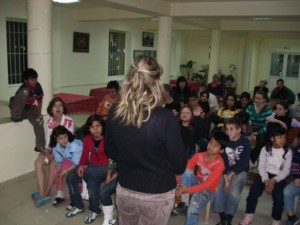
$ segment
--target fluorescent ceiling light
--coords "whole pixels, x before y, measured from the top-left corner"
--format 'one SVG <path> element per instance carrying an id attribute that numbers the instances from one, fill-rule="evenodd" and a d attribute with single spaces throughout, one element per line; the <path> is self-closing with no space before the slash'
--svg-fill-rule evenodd
<path id="1" fill-rule="evenodd" d="M 81 2 L 78 0 L 52 0 L 53 2 L 62 3 L 72 3 Z"/>
<path id="2" fill-rule="evenodd" d="M 252 20 L 259 21 L 268 21 L 273 19 L 270 17 L 255 17 L 253 18 L 252 19 Z"/>

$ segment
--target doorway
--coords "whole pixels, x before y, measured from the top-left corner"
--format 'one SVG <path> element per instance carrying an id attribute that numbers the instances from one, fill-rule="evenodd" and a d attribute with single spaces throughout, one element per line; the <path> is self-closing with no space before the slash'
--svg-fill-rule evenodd
<path id="1" fill-rule="evenodd" d="M 296 96 L 299 91 L 299 87 L 300 81 L 299 82 L 300 74 L 299 76 L 300 66 L 300 53 L 282 53 L 274 52 L 272 53 L 271 54 L 270 73 L 269 80 L 269 87 L 271 91 L 272 91 L 275 86 L 276 88 L 276 81 L 280 78 L 284 80 L 284 84 L 289 88 L 295 93 Z"/>

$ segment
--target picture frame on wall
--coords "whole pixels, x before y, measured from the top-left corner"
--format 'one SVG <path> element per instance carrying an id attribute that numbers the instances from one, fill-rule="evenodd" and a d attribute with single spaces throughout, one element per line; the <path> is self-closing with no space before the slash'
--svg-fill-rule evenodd
<path id="1" fill-rule="evenodd" d="M 89 46 L 90 34 L 88 33 L 77 32 L 73 32 L 73 52 L 77 52 L 88 53 L 89 51 Z"/>
<path id="2" fill-rule="evenodd" d="M 154 33 L 148 32 L 142 32 L 142 46 L 149 47 L 154 47 Z"/>
<path id="3" fill-rule="evenodd" d="M 133 59 L 134 59 L 139 56 L 144 55 L 144 51 L 142 50 L 134 50 L 133 55 Z"/>

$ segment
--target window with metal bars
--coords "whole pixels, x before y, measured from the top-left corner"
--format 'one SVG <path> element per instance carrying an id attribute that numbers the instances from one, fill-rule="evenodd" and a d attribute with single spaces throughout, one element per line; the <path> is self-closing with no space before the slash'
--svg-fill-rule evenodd
<path id="1" fill-rule="evenodd" d="M 109 33 L 109 50 L 108 69 L 108 76 L 123 75 L 124 75 L 125 59 L 125 32 L 121 32 L 111 31 Z"/>
<path id="2" fill-rule="evenodd" d="M 27 50 L 27 24 L 26 22 L 7 20 L 6 23 L 7 45 L 7 52 L 8 74 L 8 84 L 15 84 L 22 83 L 22 72 L 28 67 Z"/>

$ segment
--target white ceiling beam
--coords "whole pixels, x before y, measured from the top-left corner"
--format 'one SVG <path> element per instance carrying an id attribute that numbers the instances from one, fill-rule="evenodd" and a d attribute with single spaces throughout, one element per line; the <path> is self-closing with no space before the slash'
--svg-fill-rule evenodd
<path id="1" fill-rule="evenodd" d="M 100 7 L 100 8 L 81 10 L 77 10 L 75 14 L 76 20 L 81 21 L 88 21 L 107 20 L 122 20 L 133 19 L 150 18 L 148 15 L 137 13 L 121 10 L 108 7 Z"/>
<path id="2" fill-rule="evenodd" d="M 177 17 L 178 16 L 276 16 L 300 16 L 300 0 L 283 0 L 281 1 L 250 1 L 228 2 L 204 2 L 172 3 L 171 6 L 171 16 Z"/>
<path id="3" fill-rule="evenodd" d="M 237 21 L 227 20 L 223 20 L 221 23 L 221 30 L 228 30 L 237 31 L 235 30 L 243 31 L 241 30 L 248 31 L 300 31 L 300 22 L 289 22 L 269 21 L 241 21 L 235 20 Z"/>
<path id="4" fill-rule="evenodd" d="M 162 15 L 165 16 L 169 16 L 170 14 L 170 3 L 165 1 L 159 0 L 81 0 L 82 2 L 101 6 L 106 6 L 113 7 L 118 9 L 125 10 L 133 12 L 142 13 L 154 16 Z"/>

